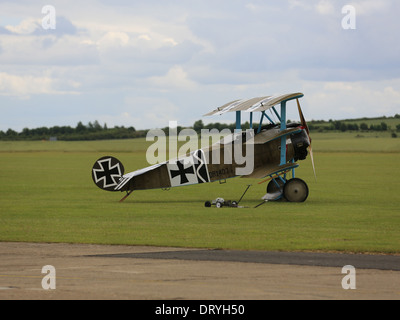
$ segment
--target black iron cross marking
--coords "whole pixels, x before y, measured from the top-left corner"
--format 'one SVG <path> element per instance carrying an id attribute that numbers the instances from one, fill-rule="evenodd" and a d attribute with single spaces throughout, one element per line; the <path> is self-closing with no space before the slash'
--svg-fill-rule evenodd
<path id="1" fill-rule="evenodd" d="M 111 166 L 111 159 L 106 159 L 108 160 L 99 161 L 100 169 L 95 169 L 94 172 L 96 180 L 96 183 L 103 179 L 103 188 L 113 186 L 117 184 L 115 180 L 116 176 L 118 179 L 121 175 L 121 171 L 118 162 L 115 166 Z"/>
<path id="2" fill-rule="evenodd" d="M 180 177 L 180 184 L 183 184 L 189 182 L 189 181 L 186 176 L 186 174 L 194 174 L 194 170 L 192 165 L 189 167 L 185 169 L 184 166 L 184 160 L 181 160 L 176 163 L 178 167 L 178 170 L 170 170 L 171 177 L 174 178 L 179 175 Z"/>

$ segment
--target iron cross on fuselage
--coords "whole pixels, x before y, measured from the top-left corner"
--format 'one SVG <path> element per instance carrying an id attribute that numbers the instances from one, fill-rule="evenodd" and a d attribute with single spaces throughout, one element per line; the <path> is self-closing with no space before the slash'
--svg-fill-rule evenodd
<path id="1" fill-rule="evenodd" d="M 186 174 L 194 174 L 194 170 L 192 165 L 191 163 L 190 167 L 185 168 L 184 165 L 185 160 L 181 160 L 176 162 L 177 166 L 178 166 L 178 170 L 171 170 L 170 173 L 172 178 L 174 178 L 178 176 L 180 176 L 180 183 L 183 184 L 189 182 L 189 181 L 186 176 Z"/>

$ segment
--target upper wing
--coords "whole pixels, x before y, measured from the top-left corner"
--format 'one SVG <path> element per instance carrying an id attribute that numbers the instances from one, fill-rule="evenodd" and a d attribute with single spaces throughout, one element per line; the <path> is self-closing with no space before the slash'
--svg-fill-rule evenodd
<path id="1" fill-rule="evenodd" d="M 239 100 L 235 100 L 228 103 L 204 115 L 205 116 L 213 115 L 217 114 L 219 115 L 223 114 L 227 112 L 242 111 L 251 112 L 260 111 L 264 111 L 282 102 L 283 101 L 287 101 L 302 97 L 304 95 L 301 93 L 290 93 L 288 94 L 282 94 L 270 96 L 258 97 L 249 99 Z"/>
<path id="2" fill-rule="evenodd" d="M 204 115 L 204 116 L 208 116 L 217 114 L 220 115 L 229 112 L 245 110 L 260 102 L 269 97 L 260 97 L 256 98 L 240 100 L 235 100 L 228 103 Z"/>
<path id="3" fill-rule="evenodd" d="M 265 99 L 254 105 L 250 108 L 247 109 L 246 112 L 250 112 L 263 111 L 267 110 L 284 101 L 287 101 L 302 97 L 304 95 L 301 93 L 291 93 L 287 94 L 284 94 L 271 96 Z"/>
<path id="4" fill-rule="evenodd" d="M 207 116 L 217 114 L 221 114 L 221 112 L 226 112 L 232 108 L 232 107 L 237 105 L 238 104 L 244 100 L 235 100 L 230 102 L 229 102 L 226 104 L 204 115 L 205 116 Z"/>

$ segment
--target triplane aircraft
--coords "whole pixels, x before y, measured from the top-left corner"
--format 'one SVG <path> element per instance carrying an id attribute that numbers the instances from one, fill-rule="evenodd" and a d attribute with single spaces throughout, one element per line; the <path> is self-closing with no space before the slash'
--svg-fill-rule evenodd
<path id="1" fill-rule="evenodd" d="M 265 179 L 259 183 L 269 181 L 266 194 L 262 197 L 263 201 L 269 201 L 282 199 L 291 202 L 303 202 L 307 199 L 309 192 L 307 184 L 302 180 L 295 177 L 295 170 L 298 166 L 297 161 L 306 159 L 309 149 L 315 176 L 315 170 L 309 130 L 300 106 L 299 99 L 303 97 L 303 93 L 291 93 L 279 95 L 259 97 L 250 99 L 232 101 L 206 114 L 205 116 L 223 114 L 227 112 L 236 112 L 236 131 L 212 146 L 197 150 L 187 155 L 156 164 L 143 169 L 124 174 L 124 168 L 121 162 L 115 158 L 110 156 L 103 157 L 96 161 L 92 169 L 92 177 L 95 184 L 102 190 L 127 192 L 120 201 L 124 200 L 135 190 L 160 189 L 219 181 L 238 176 L 237 171 L 243 166 L 233 159 L 230 151 L 235 140 L 241 139 L 241 151 L 245 152 L 248 145 L 252 145 L 254 165 L 252 171 L 242 175 L 240 177 Z M 287 101 L 296 100 L 300 119 L 300 123 L 288 123 L 286 117 Z M 254 134 L 248 135 L 241 131 L 241 118 L 242 112 L 250 113 L 250 128 Z M 253 129 L 253 112 L 260 112 L 261 116 L 257 128 Z M 267 115 L 266 110 L 272 110 L 280 122 L 276 123 Z M 212 161 L 216 154 L 216 151 L 220 161 Z M 263 125 L 264 120 L 270 121 L 267 125 Z M 291 178 L 288 179 L 287 175 L 291 170 Z"/>

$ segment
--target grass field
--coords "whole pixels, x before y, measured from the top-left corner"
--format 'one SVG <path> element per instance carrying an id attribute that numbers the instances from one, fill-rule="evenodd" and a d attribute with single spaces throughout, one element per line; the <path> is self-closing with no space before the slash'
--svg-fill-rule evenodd
<path id="1" fill-rule="evenodd" d="M 113 155 L 122 161 L 127 172 L 147 166 L 145 154 L 148 143 L 144 139 L 109 141 L 75 142 L 0 142 L 0 241 L 24 241 L 146 245 L 242 249 L 248 250 L 323 251 L 400 253 L 400 182 L 399 178 L 400 140 L 387 137 L 372 137 L 357 138 L 350 133 L 319 133 L 313 135 L 313 148 L 319 182 L 314 181 L 310 160 L 303 161 L 295 174 L 309 183 L 310 195 L 305 203 L 267 203 L 255 209 L 265 191 L 266 184 L 258 184 L 259 180 L 231 179 L 224 184 L 215 183 L 176 188 L 166 191 L 156 190 L 135 192 L 123 203 L 117 202 L 124 194 L 101 191 L 92 183 L 91 168 L 94 162 L 103 155 Z M 250 208 L 204 208 L 204 201 L 220 197 L 227 199 L 238 200 L 248 184 L 252 185 L 241 204 Z"/>

